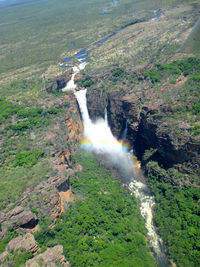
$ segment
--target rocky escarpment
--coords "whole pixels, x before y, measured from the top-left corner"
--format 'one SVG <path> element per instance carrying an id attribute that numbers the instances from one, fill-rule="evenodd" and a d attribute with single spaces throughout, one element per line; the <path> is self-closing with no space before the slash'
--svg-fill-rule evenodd
<path id="1" fill-rule="evenodd" d="M 29 208 L 24 208 L 21 206 L 17 206 L 12 210 L 6 213 L 1 213 L 0 218 L 1 228 L 0 237 L 2 238 L 5 234 L 8 228 L 9 227 L 13 229 L 17 229 L 20 228 L 25 229 L 29 228 L 30 229 L 34 228 L 37 224 L 38 220 L 37 216 L 32 213 Z"/>
<path id="2" fill-rule="evenodd" d="M 52 248 L 47 248 L 47 250 L 43 253 L 38 255 L 31 259 L 27 261 L 25 266 L 28 267 L 32 267 L 49 266 L 54 267 L 59 266 L 68 267 L 70 266 L 69 262 L 67 262 L 63 254 L 63 247 L 58 245 Z"/>
<path id="3" fill-rule="evenodd" d="M 70 266 L 69 262 L 67 262 L 63 254 L 63 247 L 59 245 L 49 248 L 44 252 L 40 254 L 40 249 L 36 243 L 34 236 L 30 233 L 27 233 L 27 234 L 23 236 L 21 235 L 11 240 L 8 244 L 4 252 L 0 254 L 0 266 L 13 266 L 14 263 L 13 258 L 11 255 L 26 253 L 31 257 L 25 264 L 26 267 L 52 266 L 63 266 L 68 267 Z"/>
<path id="4" fill-rule="evenodd" d="M 48 161 L 49 165 L 52 169 L 52 177 L 44 176 L 40 183 L 33 186 L 35 187 L 27 187 L 25 191 L 21 193 L 20 197 L 14 202 L 10 202 L 0 215 L 0 239 L 6 236 L 8 227 L 15 229 L 32 229 L 37 225 L 41 218 L 46 217 L 50 219 L 53 223 L 67 208 L 69 201 L 73 200 L 74 196 L 70 190 L 70 184 L 69 180 L 73 173 L 71 162 L 71 157 L 78 147 L 82 132 L 82 126 L 77 109 L 75 97 L 71 94 L 63 97 L 68 104 L 66 112 L 62 121 L 56 124 L 55 127 L 47 132 L 47 137 L 49 141 L 55 145 L 51 147 L 48 157 Z M 65 127 L 61 128 L 63 123 Z"/>
<path id="5" fill-rule="evenodd" d="M 143 160 L 145 151 L 150 150 L 152 151 L 149 159 L 155 159 L 163 168 L 170 168 L 174 167 L 184 172 L 190 173 L 191 167 L 197 175 L 199 171 L 198 167 L 200 160 L 200 141 L 198 137 L 193 137 L 189 131 L 190 126 L 182 121 L 171 122 L 168 118 L 170 118 L 174 112 L 172 107 L 162 104 L 153 106 L 149 103 L 144 101 L 139 97 L 128 95 L 124 90 L 114 91 L 110 91 L 103 95 L 104 99 L 99 101 L 97 95 L 102 93 L 99 91 L 88 90 L 88 109 L 93 119 L 103 116 L 105 107 L 107 106 L 109 124 L 115 136 L 119 139 L 127 122 L 127 138 L 131 146 L 134 150 L 140 160 Z M 190 170 L 188 170 L 188 166 L 190 166 Z"/>
<path id="6" fill-rule="evenodd" d="M 69 73 L 66 73 L 66 72 L 54 78 L 48 80 L 46 86 L 47 93 L 48 92 L 57 92 L 66 86 L 67 82 L 69 81 L 70 77 Z"/>

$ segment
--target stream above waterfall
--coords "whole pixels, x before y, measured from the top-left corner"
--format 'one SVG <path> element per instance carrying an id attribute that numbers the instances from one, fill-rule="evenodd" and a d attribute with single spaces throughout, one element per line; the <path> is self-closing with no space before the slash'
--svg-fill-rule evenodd
<path id="1" fill-rule="evenodd" d="M 118 30 L 117 30 L 103 38 L 93 43 L 82 49 L 73 55 L 65 58 L 64 57 L 63 61 L 59 66 L 63 68 L 67 68 L 72 67 L 67 65 L 67 64 L 75 58 L 80 62 L 82 63 L 85 62 L 89 62 L 89 52 L 92 50 L 102 46 L 105 42 L 119 33 L 123 30 L 132 25 L 138 23 L 142 21 L 137 19 L 136 20 L 125 25 Z M 153 10 L 154 18 L 153 18 L 149 21 L 152 21 L 160 19 L 161 15 L 161 11 L 159 10 Z M 117 5 L 119 1 L 115 0 L 112 3 L 112 5 Z M 109 6 L 104 9 L 106 9 L 104 13 L 106 13 L 110 6 Z M 75 42 L 72 42 L 72 46 L 75 47 Z"/>

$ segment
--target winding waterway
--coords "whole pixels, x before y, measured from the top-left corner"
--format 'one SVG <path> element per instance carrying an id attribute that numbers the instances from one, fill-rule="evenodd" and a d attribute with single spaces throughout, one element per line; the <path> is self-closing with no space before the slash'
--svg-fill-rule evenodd
<path id="1" fill-rule="evenodd" d="M 103 44 L 111 38 L 120 33 L 121 31 L 134 24 L 141 22 L 141 21 L 136 19 L 132 22 L 125 25 L 118 30 L 117 30 L 103 38 L 95 42 L 82 49 L 73 55 L 65 58 L 64 57 L 63 61 L 59 66 L 63 68 L 67 68 L 72 67 L 67 64 L 75 58 L 80 62 L 82 63 L 85 62 L 89 62 L 89 52 L 92 50 L 102 46 Z M 151 21 L 157 20 L 161 18 L 161 11 L 159 10 L 153 10 L 154 18 L 151 19 Z M 117 5 L 119 1 L 115 0 L 112 3 L 112 5 Z M 72 46 L 75 47 L 75 42 L 72 42 Z M 107 6 L 106 8 L 108 8 Z"/>
<path id="2" fill-rule="evenodd" d="M 64 92 L 71 90 L 73 91 L 77 100 L 81 113 L 84 130 L 83 134 L 86 141 L 84 146 L 82 147 L 88 149 L 98 154 L 103 155 L 106 160 L 110 161 L 111 165 L 117 170 L 123 181 L 130 191 L 138 199 L 140 207 L 141 214 L 145 221 L 149 242 L 155 257 L 160 267 L 164 267 L 169 266 L 168 261 L 164 253 L 164 249 L 162 240 L 156 231 L 156 229 L 153 223 L 153 207 L 155 204 L 155 200 L 148 187 L 144 182 L 144 178 L 142 173 L 127 147 L 123 145 L 123 140 L 126 138 L 127 124 L 124 130 L 123 136 L 121 137 L 122 141 L 119 141 L 113 136 L 107 120 L 107 110 L 105 113 L 105 118 L 101 118 L 93 122 L 90 118 L 87 107 L 87 100 L 86 96 L 87 90 L 74 91 L 77 87 L 74 81 L 75 75 L 85 68 L 89 61 L 88 50 L 95 46 L 101 46 L 103 43 L 122 30 L 121 28 L 120 30 L 115 32 L 108 36 L 94 43 L 87 48 L 81 50 L 73 56 L 63 59 L 65 63 L 69 62 L 75 55 L 81 64 L 73 67 L 73 73 L 71 78 L 67 84 L 62 90 Z M 156 12 L 153 13 L 157 16 Z"/>

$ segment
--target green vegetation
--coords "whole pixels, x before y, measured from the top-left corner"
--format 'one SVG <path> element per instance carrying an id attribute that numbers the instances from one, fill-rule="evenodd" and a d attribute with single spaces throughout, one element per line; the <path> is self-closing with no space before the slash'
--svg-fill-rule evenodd
<path id="1" fill-rule="evenodd" d="M 200 55 L 200 45 L 199 47 L 200 39 L 200 21 L 199 18 L 194 27 L 192 31 L 185 42 L 184 43 L 182 47 L 181 46 L 181 51 L 189 53 L 195 53 L 196 55 Z M 199 8 L 197 3 L 195 3 L 194 2 L 194 8 Z M 196 4 L 196 7 L 195 5 Z"/>
<path id="2" fill-rule="evenodd" d="M 164 64 L 156 64 L 156 67 L 152 68 L 154 69 L 144 71 L 142 74 L 143 74 L 144 78 L 150 78 L 152 83 L 160 82 L 162 76 L 162 79 L 165 79 L 171 75 L 176 77 L 182 75 L 186 76 L 193 73 L 194 72 L 199 71 L 200 67 L 200 60 L 196 58 L 192 57 L 189 58 L 184 60 L 174 61 L 170 63 Z M 196 79 L 196 75 L 192 77 L 194 78 L 192 79 Z M 174 78 L 173 80 L 170 81 L 174 81 Z M 170 82 L 173 83 L 175 82 Z"/>
<path id="3" fill-rule="evenodd" d="M 74 161 L 82 164 L 84 170 L 71 179 L 72 190 L 76 196 L 76 200 L 63 215 L 61 220 L 57 222 L 56 226 L 52 230 L 45 225 L 41 226 L 41 231 L 35 234 L 35 238 L 40 246 L 53 246 L 57 243 L 63 245 L 64 254 L 72 266 L 156 266 L 155 262 L 150 254 L 145 238 L 146 232 L 144 222 L 139 212 L 135 198 L 127 191 L 123 189 L 119 181 L 114 180 L 110 172 L 99 165 L 92 154 L 88 152 L 82 151 L 75 156 Z"/>
<path id="4" fill-rule="evenodd" d="M 4 252 L 6 247 L 10 240 L 11 240 L 16 237 L 17 237 L 18 233 L 11 228 L 9 228 L 6 237 L 3 238 L 0 242 L 0 253 Z"/>
<path id="5" fill-rule="evenodd" d="M 199 116 L 200 112 L 199 104 L 200 62 L 198 58 L 179 60 L 165 64 L 154 63 L 172 61 L 175 50 L 180 48 L 181 40 L 175 40 L 176 33 L 190 27 L 197 16 L 199 4 L 181 0 L 162 1 L 158 0 L 125 0 L 110 9 L 109 14 L 104 15 L 100 12 L 111 1 L 103 0 L 51 0 L 29 1 L 21 0 L 19 6 L 17 0 L 13 5 L 0 3 L 0 45 L 1 49 L 0 64 L 1 81 L 0 118 L 1 159 L 0 166 L 0 208 L 5 208 L 9 204 L 14 206 L 26 190 L 29 191 L 42 181 L 58 175 L 58 171 L 52 169 L 53 161 L 50 157 L 54 152 L 66 149 L 74 153 L 76 141 L 68 141 L 68 134 L 64 114 L 71 108 L 67 115 L 76 120 L 75 107 L 68 95 L 69 102 L 64 106 L 63 94 L 59 92 L 48 94 L 45 90 L 46 84 L 63 71 L 57 65 L 65 57 L 70 56 L 82 48 L 126 25 L 149 20 L 154 16 L 153 10 L 158 9 L 164 15 L 160 21 L 143 23 L 138 23 L 137 27 L 129 27 L 100 48 L 96 49 L 96 58 L 91 55 L 95 50 L 91 49 L 90 62 L 86 70 L 92 69 L 91 75 L 85 75 L 78 85 L 92 89 L 100 87 L 104 93 L 108 90 L 118 90 L 132 99 L 136 99 L 136 106 L 139 110 L 143 103 L 149 108 L 162 106 L 164 111 L 152 116 L 154 120 L 166 121 L 170 133 L 176 130 L 178 138 L 174 142 L 181 142 L 182 135 L 190 133 L 194 138 L 200 134 Z M 76 196 L 76 201 L 69 208 L 53 229 L 47 227 L 47 223 L 41 224 L 41 231 L 35 236 L 43 252 L 46 247 L 63 244 L 65 257 L 74 266 L 156 266 L 155 262 L 148 249 L 144 222 L 139 213 L 136 200 L 126 191 L 122 189 L 120 183 L 112 177 L 111 173 L 100 167 L 90 154 L 85 155 L 79 154 L 75 160 L 83 165 L 84 169 L 72 178 L 72 189 Z M 167 246 L 168 255 L 180 266 L 199 266 L 199 223 L 196 218 L 199 214 L 199 194 L 195 188 L 175 185 L 174 184 L 191 184 L 197 180 L 190 166 L 184 175 L 175 169 L 164 170 L 155 163 L 148 162 L 149 180 L 157 201 L 155 222 Z M 197 28 L 187 42 L 184 51 L 191 53 L 199 53 L 199 32 Z M 14 255 L 9 255 L 10 266 L 22 266 L 32 255 L 18 250 Z M 155 156 L 156 150 L 151 149 L 144 154 L 145 164 Z M 15 234 L 10 233 L 0 244 L 0 251 L 3 251 L 6 245 Z M 127 121 L 135 125 L 130 115 Z M 152 68 L 143 71 L 145 66 L 153 66 Z M 32 211 L 39 214 L 38 210 L 33 207 Z M 165 111 L 165 106 L 169 107 L 169 112 Z M 172 177 L 174 185 L 169 184 Z M 176 58 L 186 57 L 180 54 Z M 101 67 L 101 76 L 97 73 Z M 167 7 L 176 6 L 174 10 Z M 35 197 L 35 203 L 40 198 Z M 193 166 L 199 166 L 196 162 Z M 105 65 L 110 67 L 104 69 Z"/>
<path id="6" fill-rule="evenodd" d="M 5 97 L 13 98 L 16 101 L 19 97 L 22 98 L 23 98 L 23 96 L 27 94 L 30 95 L 32 94 L 33 96 L 37 92 L 41 90 L 43 85 L 42 80 L 38 77 L 31 78 L 29 77 L 25 79 L 16 79 L 16 78 L 12 81 L 5 84 L 0 88 L 2 96 Z M 28 103 L 30 103 L 30 96 L 28 99 Z"/>
<path id="7" fill-rule="evenodd" d="M 9 102 L 2 99 L 0 99 L 0 123 L 1 125 L 4 121 L 5 120 L 16 113 L 18 111 L 18 107 Z"/>
<path id="8" fill-rule="evenodd" d="M 133 14 L 137 14 L 133 21 L 143 18 L 149 19 L 154 16 L 152 10 L 159 7 L 173 6 L 183 2 L 183 0 L 173 0 L 164 3 L 159 0 L 148 1 L 148 0 L 139 1 L 135 0 L 124 0 L 110 10 L 109 15 L 103 15 L 101 11 L 108 5 L 108 0 L 84 0 L 80 1 L 76 0 L 73 1 L 41 0 L 39 1 L 26 1 L 18 5 L 12 5 L 5 7 L 1 7 L 0 12 L 0 16 L 2 20 L 0 32 L 1 40 L 0 45 L 2 49 L 2 55 L 0 59 L 0 72 L 6 72 L 30 66 L 38 68 L 38 67 L 45 68 L 52 64 L 57 64 L 59 60 L 62 60 L 65 55 L 70 55 L 74 53 L 76 49 L 82 48 L 113 31 L 128 24 L 132 24 L 133 18 Z M 73 41 L 76 47 L 71 46 Z"/>
<path id="9" fill-rule="evenodd" d="M 16 155 L 14 161 L 14 166 L 25 166 L 30 167 L 36 164 L 39 158 L 43 157 L 44 155 L 44 151 L 23 151 L 17 154 Z"/>
<path id="10" fill-rule="evenodd" d="M 25 262 L 33 257 L 32 253 L 31 253 L 24 251 L 18 250 L 18 252 L 17 250 L 13 256 L 13 254 L 9 254 L 9 261 L 13 262 L 12 263 L 12 266 L 15 267 L 24 266 Z"/>
<path id="11" fill-rule="evenodd" d="M 192 136 L 196 136 L 200 135 L 200 125 L 197 125 L 195 126 L 190 129 Z"/>
<path id="12" fill-rule="evenodd" d="M 125 68 L 120 68 L 118 67 L 112 70 L 111 71 L 112 78 L 111 76 L 110 79 L 112 82 L 117 82 L 118 80 L 118 82 L 123 79 L 127 76 L 127 74 L 124 69 Z"/>
<path id="13" fill-rule="evenodd" d="M 56 176 L 56 171 L 52 169 L 47 158 L 43 158 L 45 159 L 38 160 L 37 164 L 30 166 L 26 165 L 14 167 L 13 165 L 9 166 L 4 166 L 0 168 L 0 209 L 5 208 L 9 203 L 13 203 L 18 200 L 19 200 L 23 192 L 27 189 L 31 189 L 42 181 L 46 180 L 49 177 Z"/>
<path id="14" fill-rule="evenodd" d="M 19 249 L 14 252 L 12 251 L 8 252 L 8 254 L 6 258 L 2 260 L 1 259 L 2 266 L 8 266 L 19 267 L 24 266 L 25 262 L 31 258 L 33 257 L 32 253 L 27 252 L 22 250 L 23 249 Z"/>
<path id="15" fill-rule="evenodd" d="M 78 85 L 79 87 L 83 87 L 87 88 L 92 86 L 92 85 L 96 83 L 89 77 L 84 77 L 84 78 L 78 81 Z"/>
<path id="16" fill-rule="evenodd" d="M 48 128 L 51 129 L 52 125 L 54 125 L 56 119 L 62 117 L 65 110 L 65 108 L 53 107 L 46 109 L 39 107 L 28 107 L 24 108 L 24 106 L 7 101 L 4 99 L 0 99 L 0 109 L 1 113 L 0 118 L 0 124 L 1 128 L 0 131 L 2 139 L 1 149 L 2 157 L 1 155 L 0 177 L 0 207 L 5 208 L 7 204 L 16 201 L 27 187 L 31 188 L 47 177 L 55 175 L 55 171 L 51 167 L 48 162 L 50 147 L 46 145 L 47 140 L 44 140 L 44 136 Z"/>
<path id="17" fill-rule="evenodd" d="M 196 114 L 196 115 L 200 113 L 200 103 L 196 103 L 198 104 L 193 105 L 192 109 L 194 110 L 194 114 Z"/>
<path id="18" fill-rule="evenodd" d="M 7 131 L 9 127 L 13 130 L 11 134 L 12 135 L 16 133 L 20 133 L 28 129 L 32 129 L 35 127 L 40 127 L 48 124 L 49 122 L 50 117 L 55 115 L 61 111 L 59 108 L 54 108 L 44 109 L 40 107 L 26 109 L 19 105 L 13 104 L 5 100 L 1 99 L 0 100 L 0 109 L 1 113 L 0 118 L 0 123 L 7 123 L 7 127 L 6 129 Z M 12 115 L 13 116 L 15 117 L 16 123 L 10 123 Z"/>
<path id="19" fill-rule="evenodd" d="M 200 223 L 199 219 L 200 211 L 199 198 L 200 200 L 200 190 L 197 188 L 184 186 L 181 188 L 178 186 L 174 186 L 169 183 L 170 179 L 170 176 L 175 176 L 179 179 L 182 174 L 177 171 L 167 171 L 158 166 L 157 162 L 150 161 L 146 167 L 148 170 L 148 180 L 152 190 L 155 195 L 157 205 L 156 206 L 156 212 L 154 217 L 154 221 L 166 245 L 168 255 L 179 266 L 200 266 Z"/>
<path id="20" fill-rule="evenodd" d="M 127 8 L 131 9 L 135 12 L 136 9 L 140 9 L 141 5 L 136 2 L 133 9 L 133 1 L 127 0 L 115 7 L 109 16 L 104 16 L 100 11 L 108 4 L 108 0 L 97 0 L 69 1 L 45 0 L 40 1 L 30 1 L 26 2 L 21 5 L 15 5 L 1 8 L 0 12 L 0 16 L 3 22 L 0 29 L 1 40 L 0 44 L 2 48 L 3 54 L 0 60 L 0 72 L 4 72 L 21 68 L 35 64 L 39 65 L 48 66 L 52 63 L 57 63 L 61 59 L 61 54 L 73 53 L 75 49 L 83 47 L 98 39 L 99 32 L 103 35 L 107 34 L 111 31 L 115 30 L 130 21 L 131 15 L 127 16 Z M 147 0 L 147 5 L 146 9 L 151 8 L 155 3 L 148 4 Z M 74 49 L 72 45 L 73 41 L 76 44 Z M 87 41 L 87 36 L 91 37 Z"/>

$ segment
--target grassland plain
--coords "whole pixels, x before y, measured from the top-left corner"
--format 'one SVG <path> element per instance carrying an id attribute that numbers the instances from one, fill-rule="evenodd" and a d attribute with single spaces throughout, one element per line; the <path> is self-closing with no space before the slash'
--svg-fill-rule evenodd
<path id="1" fill-rule="evenodd" d="M 194 57 L 193 45 L 197 46 L 197 42 L 187 43 L 187 50 L 181 50 L 182 45 L 190 32 L 199 14 L 199 1 L 183 1 L 179 0 L 163 1 L 138 1 L 124 0 L 110 10 L 108 14 L 103 15 L 101 11 L 111 1 L 89 0 L 61 1 L 49 0 L 39 1 L 21 1 L 19 5 L 0 5 L 0 47 L 1 51 L 0 58 L 1 128 L 0 132 L 2 156 L 0 170 L 0 193 L 1 209 L 7 212 L 15 207 L 16 202 L 26 189 L 32 190 L 37 184 L 51 177 L 57 177 L 61 174 L 52 165 L 52 153 L 66 149 L 73 153 L 77 146 L 75 139 L 69 144 L 69 130 L 65 123 L 65 117 L 71 117 L 74 121 L 78 121 L 78 114 L 73 96 L 65 96 L 61 92 L 47 93 L 45 89 L 48 79 L 53 78 L 59 74 L 72 71 L 59 68 L 58 64 L 64 57 L 72 55 L 80 49 L 131 22 L 137 19 L 147 20 L 130 26 L 112 38 L 101 47 L 90 52 L 90 62 L 85 72 L 93 82 L 90 88 L 101 87 L 103 91 L 125 89 L 132 98 L 138 98 L 142 87 L 147 97 L 146 101 L 155 106 L 162 102 L 171 103 L 180 107 L 171 117 L 165 114 L 156 114 L 171 122 L 172 130 L 182 132 L 177 123 L 180 119 L 189 124 L 193 136 L 199 136 L 199 111 L 198 94 L 199 74 L 195 73 L 193 77 L 181 74 L 171 74 L 165 77 L 160 74 L 160 78 L 155 77 L 153 71 L 158 72 L 158 67 L 155 63 L 168 63 L 176 59 L 188 58 L 188 54 Z M 159 173 L 163 174 L 163 169 L 146 159 L 149 169 L 150 184 L 159 204 L 155 221 L 166 244 L 169 257 L 175 261 L 178 266 L 195 265 L 198 261 L 197 247 L 198 243 L 196 215 L 197 198 L 198 193 L 187 188 L 182 194 L 177 188 L 173 188 L 158 181 L 154 187 L 152 182 Z M 185 203 L 188 195 L 191 195 L 189 205 L 185 204 L 188 213 L 187 220 L 184 221 L 184 214 L 176 210 L 176 215 L 181 217 L 184 225 L 192 213 L 193 224 L 180 230 L 182 221 L 173 227 L 173 231 L 169 231 L 167 224 L 174 223 L 173 216 L 167 209 L 168 202 L 172 207 L 173 200 L 181 197 Z M 59 223 L 55 231 L 48 230 L 46 243 L 42 244 L 39 240 L 45 235 L 44 231 L 38 234 L 38 240 L 44 247 L 56 245 L 48 236 L 55 235 L 57 243 L 65 243 L 59 236 L 60 227 L 66 222 L 70 224 L 66 215 Z M 197 177 L 188 166 L 184 166 L 192 176 L 186 180 L 193 185 L 197 184 Z M 77 251 L 86 250 L 91 239 L 80 241 Z M 66 245 L 65 255 L 76 262 L 76 257 Z M 162 177 L 177 177 L 184 183 L 185 177 L 171 172 Z M 161 17 L 156 20 L 151 20 L 154 16 L 153 9 L 160 9 Z M 94 252 L 94 261 L 106 260 L 107 255 L 102 252 L 101 260 Z M 123 68 L 122 77 L 115 72 L 115 67 Z M 74 207 L 67 212 L 76 218 Z M 147 249 L 142 236 L 138 242 Z M 166 201 L 162 199 L 166 191 L 170 196 Z M 184 230 L 185 243 L 179 241 Z M 11 238 L 10 237 L 2 242 L 4 248 Z M 84 264 L 87 260 L 85 256 L 79 260 Z M 31 255 L 25 255 L 21 264 Z M 11 229 L 10 236 L 14 238 L 15 234 Z M 116 246 L 120 251 L 125 256 L 123 249 Z M 112 258 L 116 256 L 111 248 Z M 162 208 L 169 216 L 165 217 Z M 185 95 L 186 88 L 191 88 Z M 150 256 L 146 253 L 148 263 Z M 137 215 L 138 222 L 142 219 Z M 187 242 L 191 247 L 184 246 Z M 174 249 L 180 245 L 180 250 Z M 151 171 L 157 169 L 158 173 Z M 188 103 L 191 108 L 187 109 Z M 145 234 L 144 228 L 141 232 Z M 199 57 L 198 50 L 196 56 Z M 187 241 L 192 238 L 192 242 Z"/>
<path id="2" fill-rule="evenodd" d="M 12 75 L 15 70 L 28 72 L 28 75 L 35 72 L 35 69 L 42 71 L 47 68 L 52 64 L 55 65 L 65 56 L 70 55 L 75 51 L 117 29 L 131 21 L 136 17 L 139 18 L 144 17 L 149 18 L 154 17 L 153 10 L 162 6 L 162 8 L 179 4 L 183 1 L 171 1 L 162 3 L 159 1 L 134 1 L 126 0 L 119 3 L 108 15 L 104 15 L 100 12 L 109 1 L 65 1 L 47 1 L 44 0 L 40 1 L 29 1 L 19 5 L 4 7 L 0 9 L 1 21 L 0 27 L 1 43 L 0 72 Z M 71 46 L 74 41 L 75 47 Z"/>

